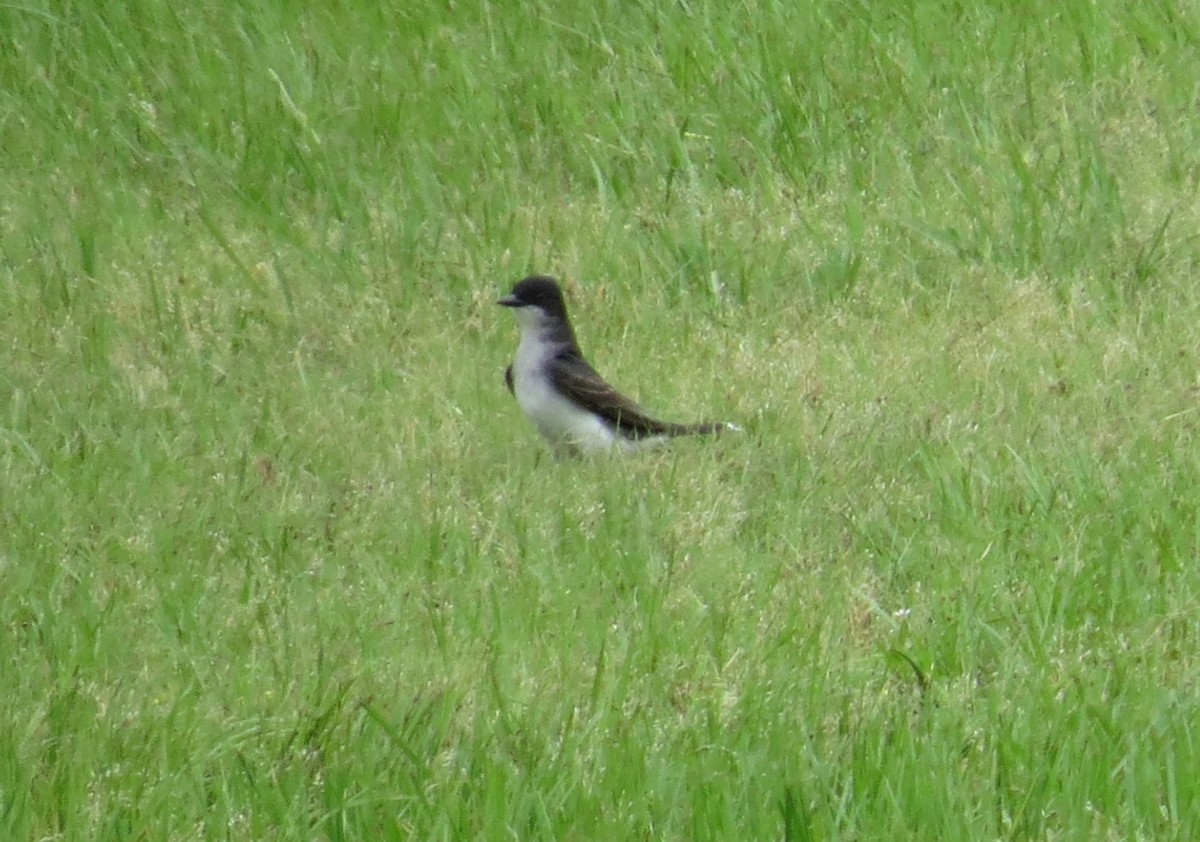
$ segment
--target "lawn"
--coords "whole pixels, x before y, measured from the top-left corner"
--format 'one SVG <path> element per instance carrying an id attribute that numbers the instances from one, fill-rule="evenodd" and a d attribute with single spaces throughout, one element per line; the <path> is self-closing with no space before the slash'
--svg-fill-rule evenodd
<path id="1" fill-rule="evenodd" d="M 792 2 L 388 2 L 173 4 L 158 0 L 2 4 L 0 12 L 0 563 L 0 838 L 16 840 L 745 839 L 1193 839 L 1200 836 L 1200 103 L 1197 3 Z M 502 384 L 518 328 L 496 300 L 530 272 L 561 278 L 585 353 L 613 383 L 668 420 L 729 419 L 746 429 L 625 458 L 554 459 Z"/>

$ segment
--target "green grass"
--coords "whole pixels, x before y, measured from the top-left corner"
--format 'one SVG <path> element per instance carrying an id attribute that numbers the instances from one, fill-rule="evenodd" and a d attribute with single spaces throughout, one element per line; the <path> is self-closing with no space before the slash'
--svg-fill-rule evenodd
<path id="1" fill-rule="evenodd" d="M 65 1 L 0 9 L 0 556 L 0 839 L 1194 839 L 1200 832 L 1200 442 L 1200 212 L 1196 66 L 1200 13 L 1194 3 L 781 3 L 370 3 L 201 5 Z M 564 278 L 585 351 L 618 384 L 670 419 L 730 418 L 748 432 L 622 460 L 554 461 L 501 385 L 517 328 L 493 301 L 533 270 Z"/>

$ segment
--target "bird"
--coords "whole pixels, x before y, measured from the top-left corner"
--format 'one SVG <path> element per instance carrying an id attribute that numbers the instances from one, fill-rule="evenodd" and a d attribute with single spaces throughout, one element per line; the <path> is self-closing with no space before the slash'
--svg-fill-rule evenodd
<path id="1" fill-rule="evenodd" d="M 706 422 L 687 424 L 665 422 L 648 415 L 639 405 L 609 385 L 584 358 L 571 323 L 560 286 L 553 277 L 534 275 L 517 282 L 510 294 L 495 303 L 513 310 L 522 334 L 514 361 L 505 370 L 505 385 L 556 454 L 589 454 L 635 450 L 680 436 L 713 434 L 741 429 L 728 422 Z"/>

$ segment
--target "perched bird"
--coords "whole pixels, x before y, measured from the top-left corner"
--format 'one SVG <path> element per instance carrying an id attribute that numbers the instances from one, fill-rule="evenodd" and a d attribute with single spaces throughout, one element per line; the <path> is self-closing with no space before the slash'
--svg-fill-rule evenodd
<path id="1" fill-rule="evenodd" d="M 708 434 L 740 428 L 724 422 L 677 424 L 657 420 L 610 386 L 583 357 L 570 322 L 561 289 L 553 278 L 533 275 L 517 283 L 510 294 L 496 303 L 513 309 L 522 333 L 514 362 L 506 368 L 505 381 L 522 409 L 557 453 L 595 453 L 617 449 L 630 450 L 678 436 Z"/>

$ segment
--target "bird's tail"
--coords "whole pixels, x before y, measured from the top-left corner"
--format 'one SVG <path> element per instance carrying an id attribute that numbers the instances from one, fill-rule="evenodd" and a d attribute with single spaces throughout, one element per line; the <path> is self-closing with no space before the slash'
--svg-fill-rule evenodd
<path id="1" fill-rule="evenodd" d="M 739 426 L 729 422 L 702 422 L 693 424 L 670 424 L 665 432 L 671 437 L 691 435 L 713 435 L 728 432 L 740 432 L 744 430 Z"/>

